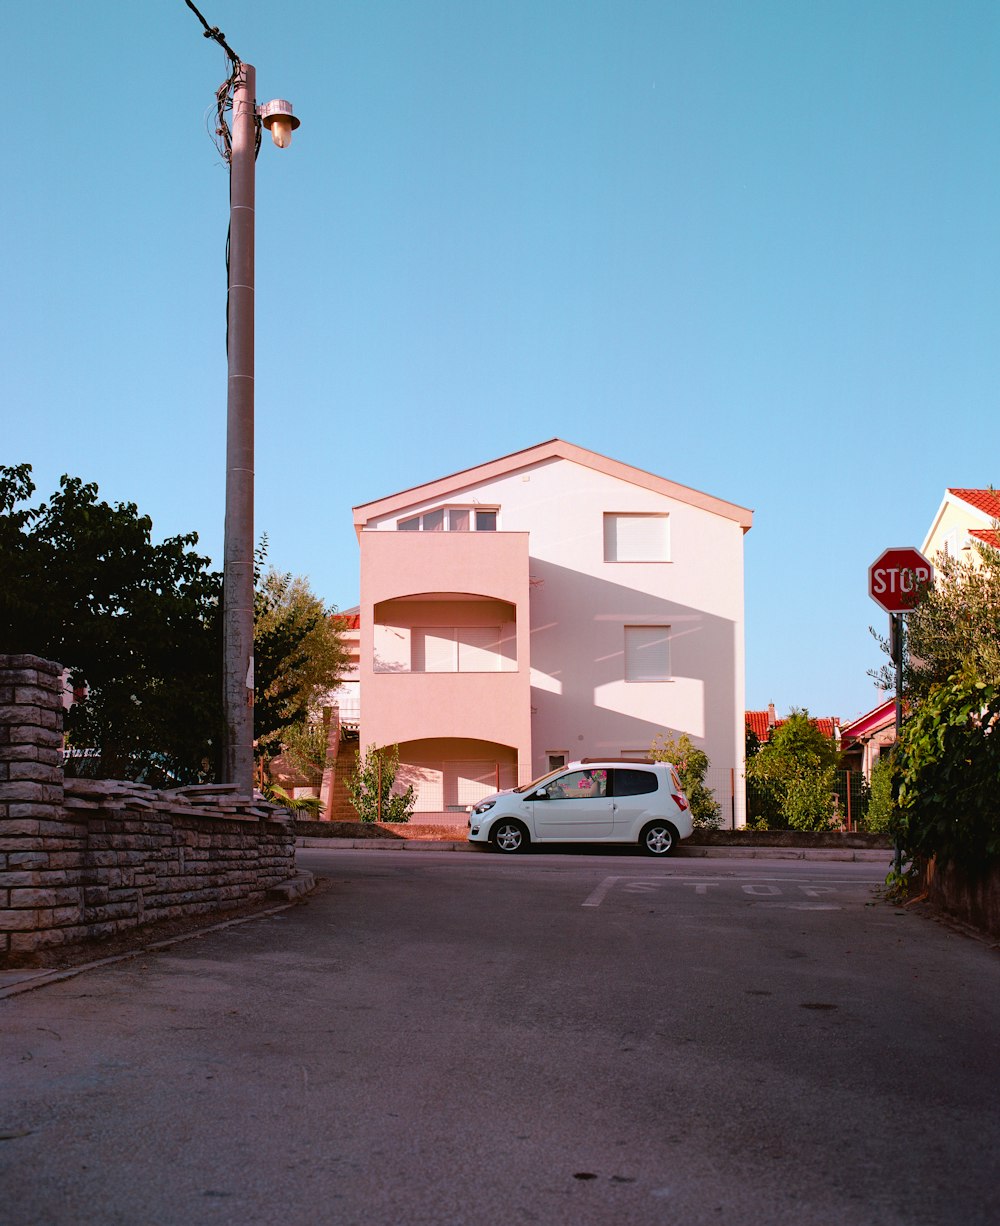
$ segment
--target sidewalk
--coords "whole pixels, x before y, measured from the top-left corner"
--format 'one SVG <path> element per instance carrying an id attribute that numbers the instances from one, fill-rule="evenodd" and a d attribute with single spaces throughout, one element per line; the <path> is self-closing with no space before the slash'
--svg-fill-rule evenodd
<path id="1" fill-rule="evenodd" d="M 677 847 L 671 858 L 714 858 L 884 862 L 890 866 L 893 854 L 891 848 L 835 847 L 818 847 L 765 845 L 745 846 L 693 844 L 684 842 Z M 453 851 L 489 854 L 491 849 L 485 844 L 472 844 L 465 839 L 387 838 L 328 838 L 303 836 L 296 839 L 296 848 L 416 851 Z M 608 845 L 616 851 L 623 849 L 623 844 Z M 535 847 L 535 852 L 548 849 Z M 600 844 L 592 844 L 595 852 Z"/>

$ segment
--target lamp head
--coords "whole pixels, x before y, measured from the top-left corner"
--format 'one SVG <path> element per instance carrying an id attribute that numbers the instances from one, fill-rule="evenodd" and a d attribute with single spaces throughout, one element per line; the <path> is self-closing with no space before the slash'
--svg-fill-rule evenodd
<path id="1" fill-rule="evenodd" d="M 270 131 L 274 143 L 280 148 L 286 148 L 291 142 L 292 132 L 300 126 L 300 120 L 294 116 L 292 105 L 289 101 L 282 99 L 275 99 L 258 108 L 258 113 L 264 126 Z"/>

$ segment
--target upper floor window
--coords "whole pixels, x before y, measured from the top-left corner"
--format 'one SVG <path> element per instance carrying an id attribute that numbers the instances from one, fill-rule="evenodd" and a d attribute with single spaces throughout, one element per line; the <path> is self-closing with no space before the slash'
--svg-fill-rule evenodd
<path id="1" fill-rule="evenodd" d="M 500 627 L 466 626 L 462 627 L 414 627 L 412 634 L 411 668 L 415 672 L 490 672 L 507 670 L 511 664 L 502 657 L 500 646 Z"/>
<path id="2" fill-rule="evenodd" d="M 397 531 L 446 531 L 457 532 L 480 531 L 497 531 L 498 510 L 494 508 L 488 509 L 467 506 L 463 507 L 440 507 L 397 522 Z"/>
<path id="3" fill-rule="evenodd" d="M 669 518 L 668 514 L 644 513 L 604 513 L 604 560 L 608 562 L 665 562 L 670 560 Z"/>
<path id="4" fill-rule="evenodd" d="M 653 626 L 625 625 L 624 631 L 625 680 L 631 682 L 657 682 L 670 680 L 670 627 L 665 625 Z"/>

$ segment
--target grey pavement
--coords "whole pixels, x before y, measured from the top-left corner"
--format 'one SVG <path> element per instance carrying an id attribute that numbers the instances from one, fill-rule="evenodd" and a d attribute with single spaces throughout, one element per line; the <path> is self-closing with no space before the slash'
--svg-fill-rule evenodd
<path id="1" fill-rule="evenodd" d="M 998 1069 L 1000 961 L 994 949 L 878 898 L 884 866 L 876 863 L 544 854 L 515 857 L 338 849 L 302 849 L 301 864 L 321 880 L 310 901 L 0 1000 L 0 1178 L 5 1226 L 380 1223 L 745 1223 L 749 1226 L 985 1226 L 1000 1220 Z"/>
<path id="2" fill-rule="evenodd" d="M 696 858 L 747 860 L 808 860 L 820 862 L 862 862 L 883 865 L 888 873 L 893 854 L 886 850 L 802 848 L 734 848 L 681 845 L 675 853 L 675 859 Z M 494 854 L 488 847 L 471 843 L 467 840 L 397 839 L 299 837 L 296 841 L 297 850 L 325 850 L 398 851 L 430 852 L 453 851 L 482 855 Z M 135 956 L 133 952 L 106 958 L 100 956 L 100 945 L 96 944 L 94 959 L 68 968 L 0 968 L 0 998 L 73 976 L 86 969 L 112 963 Z M 288 899 L 298 898 L 312 888 L 312 875 L 301 871 L 284 892 Z M 152 941 L 145 947 L 151 949 L 165 948 L 200 935 L 196 932 L 164 941 Z M 217 926 L 207 919 L 203 931 L 207 932 L 230 926 L 228 922 Z M 611 853 L 634 854 L 631 848 L 610 848 Z"/>

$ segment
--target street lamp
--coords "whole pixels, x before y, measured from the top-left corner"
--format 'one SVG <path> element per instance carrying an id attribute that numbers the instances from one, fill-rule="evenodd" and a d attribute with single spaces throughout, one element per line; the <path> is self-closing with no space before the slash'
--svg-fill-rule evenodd
<path id="1" fill-rule="evenodd" d="M 285 99 L 276 99 L 258 108 L 258 113 L 264 126 L 270 131 L 274 144 L 280 148 L 284 148 L 291 144 L 292 132 L 300 126 L 300 121 L 292 114 L 292 104 Z"/>
<path id="2" fill-rule="evenodd" d="M 254 270 L 255 166 L 260 123 L 269 128 L 276 146 L 286 148 L 299 122 L 287 100 L 275 100 L 258 109 L 255 102 L 255 68 L 241 61 L 234 71 L 230 168 L 231 180 L 227 341 L 228 351 L 227 448 L 223 618 L 224 647 L 223 692 L 226 733 L 221 781 L 237 785 L 239 793 L 251 796 L 253 788 L 254 600 Z"/>

